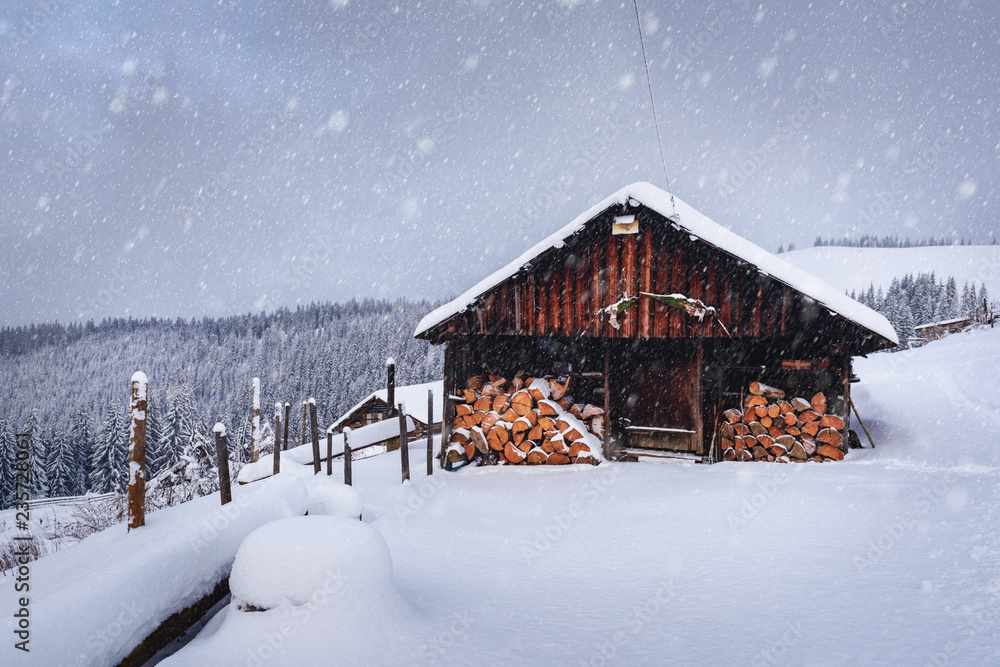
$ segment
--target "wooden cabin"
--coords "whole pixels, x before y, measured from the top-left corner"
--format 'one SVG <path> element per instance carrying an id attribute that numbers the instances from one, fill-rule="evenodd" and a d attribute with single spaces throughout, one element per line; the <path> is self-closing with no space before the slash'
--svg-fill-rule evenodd
<path id="1" fill-rule="evenodd" d="M 403 404 L 407 415 L 412 419 L 415 428 L 409 435 L 410 441 L 426 439 L 428 426 L 428 391 L 433 392 L 433 420 L 430 425 L 433 434 L 441 431 L 441 419 L 443 404 L 442 385 L 440 381 L 420 384 L 394 387 L 394 402 Z M 379 422 L 389 417 L 391 413 L 388 401 L 388 388 L 382 388 L 366 396 L 331 425 L 333 433 L 340 434 L 347 426 L 354 430 Z M 398 449 L 398 437 L 384 443 L 391 450 Z"/>
<path id="2" fill-rule="evenodd" d="M 715 425 L 726 408 L 740 406 L 752 380 L 783 388 L 791 395 L 827 392 L 831 407 L 848 421 L 851 357 L 898 345 L 895 331 L 883 316 L 721 226 L 680 200 L 647 183 L 636 183 L 618 191 L 451 302 L 429 313 L 416 328 L 415 336 L 445 346 L 444 388 L 446 396 L 460 395 L 469 377 L 486 374 L 511 376 L 521 369 L 534 376 L 552 375 L 569 379 L 576 402 L 603 406 L 606 417 L 602 438 L 605 458 L 634 459 L 644 454 L 680 453 L 699 458 L 709 457 Z M 447 443 L 456 405 L 450 400 L 445 406 L 442 443 Z"/>
<path id="3" fill-rule="evenodd" d="M 924 324 L 914 327 L 917 337 L 916 341 L 921 345 L 944 337 L 950 334 L 960 332 L 974 324 L 975 320 L 973 315 L 955 318 Z"/>

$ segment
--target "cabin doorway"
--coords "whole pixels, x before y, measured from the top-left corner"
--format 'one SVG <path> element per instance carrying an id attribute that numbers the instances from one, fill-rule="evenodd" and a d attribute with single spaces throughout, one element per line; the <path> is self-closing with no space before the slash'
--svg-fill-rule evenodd
<path id="1" fill-rule="evenodd" d="M 618 371 L 613 376 L 612 388 L 617 409 L 612 412 L 620 416 L 619 432 L 623 442 L 621 453 L 626 460 L 634 460 L 641 456 L 669 457 L 678 454 L 683 458 L 699 457 L 704 454 L 697 430 L 697 412 L 700 408 L 699 391 L 700 385 L 696 341 L 674 339 L 631 342 L 613 357 L 611 366 Z"/>

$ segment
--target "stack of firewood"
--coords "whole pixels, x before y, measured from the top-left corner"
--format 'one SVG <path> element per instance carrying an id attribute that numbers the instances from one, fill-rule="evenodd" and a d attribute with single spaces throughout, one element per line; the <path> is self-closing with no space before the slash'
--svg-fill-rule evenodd
<path id="1" fill-rule="evenodd" d="M 844 418 L 826 413 L 827 399 L 823 393 L 817 393 L 809 400 L 797 397 L 786 401 L 784 391 L 758 382 L 752 382 L 742 409 L 733 408 L 725 411 L 717 436 L 721 445 L 722 459 L 728 461 L 775 461 L 790 462 L 840 460 L 844 459 Z"/>
<path id="2" fill-rule="evenodd" d="M 456 415 L 446 457 L 453 466 L 478 459 L 482 464 L 598 464 L 601 459 L 601 439 L 604 427 L 604 410 L 591 404 L 577 405 L 568 391 L 570 378 L 561 383 L 555 378 L 534 378 L 521 371 L 511 381 L 495 375 L 471 377 L 461 396 L 454 396 Z"/>

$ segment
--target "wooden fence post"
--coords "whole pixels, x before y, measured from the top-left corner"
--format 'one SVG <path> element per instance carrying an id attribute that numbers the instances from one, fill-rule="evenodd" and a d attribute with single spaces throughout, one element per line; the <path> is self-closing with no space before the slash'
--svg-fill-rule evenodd
<path id="1" fill-rule="evenodd" d="M 386 361 L 387 371 L 387 402 L 389 409 L 388 417 L 393 416 L 393 411 L 395 407 L 395 360 L 390 356 Z"/>
<path id="2" fill-rule="evenodd" d="M 259 460 L 260 444 L 260 379 L 256 377 L 252 381 L 252 413 L 251 436 L 251 457 L 250 462 L 255 462 Z"/>
<path id="3" fill-rule="evenodd" d="M 282 406 L 280 402 L 275 403 L 274 428 L 273 464 L 273 475 L 279 474 L 280 470 L 280 453 L 282 449 L 281 445 L 282 441 Z"/>
<path id="4" fill-rule="evenodd" d="M 320 474 L 321 470 L 321 459 L 317 418 L 317 407 L 314 399 L 310 398 L 308 402 L 310 421 L 310 427 L 314 465 L 314 474 Z"/>
<path id="5" fill-rule="evenodd" d="M 343 429 L 344 447 L 343 453 L 344 459 L 344 483 L 350 487 L 352 484 L 352 452 L 349 440 L 351 432 L 350 426 Z"/>
<path id="6" fill-rule="evenodd" d="M 220 421 L 213 428 L 215 435 L 217 454 L 217 464 L 220 488 L 220 496 L 222 506 L 232 501 L 226 429 Z"/>
<path id="7" fill-rule="evenodd" d="M 290 403 L 285 401 L 284 406 L 283 435 L 282 442 L 282 450 L 288 450 L 289 436 L 290 412 Z"/>
<path id="8" fill-rule="evenodd" d="M 406 422 L 407 417 L 405 413 L 403 404 L 398 404 L 398 414 L 400 433 L 400 445 L 402 473 L 402 481 L 404 482 L 410 479 Z"/>
<path id="9" fill-rule="evenodd" d="M 433 422 L 434 415 L 433 410 L 433 390 L 428 390 L 428 408 L 427 431 L 427 476 L 433 476 Z"/>
<path id="10" fill-rule="evenodd" d="M 303 399 L 302 404 L 302 420 L 301 431 L 300 446 L 306 443 L 307 432 L 308 410 L 308 401 Z"/>
<path id="11" fill-rule="evenodd" d="M 145 525 L 145 472 L 146 464 L 145 457 L 147 396 L 148 382 L 146 375 L 139 370 L 131 377 L 131 416 L 129 446 L 128 504 L 129 518 L 127 531 Z"/>
<path id="12" fill-rule="evenodd" d="M 333 457 L 332 448 L 333 433 L 332 428 L 328 428 L 327 435 L 327 476 L 332 476 L 332 461 Z"/>

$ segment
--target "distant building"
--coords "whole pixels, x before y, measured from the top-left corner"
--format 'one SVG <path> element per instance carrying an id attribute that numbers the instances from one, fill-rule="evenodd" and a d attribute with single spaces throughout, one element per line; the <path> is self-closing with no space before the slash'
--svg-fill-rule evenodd
<path id="1" fill-rule="evenodd" d="M 937 340 L 950 334 L 960 332 L 974 323 L 972 316 L 966 316 L 957 318 L 924 324 L 914 327 L 917 337 L 917 343 L 918 345 Z"/>
<path id="2" fill-rule="evenodd" d="M 403 403 L 406 414 L 413 420 L 415 428 L 410 434 L 410 441 L 426 438 L 428 423 L 428 391 L 433 391 L 433 421 L 430 425 L 433 433 L 440 433 L 443 401 L 442 389 L 443 385 L 442 381 L 421 384 L 395 387 L 395 403 Z M 390 414 L 387 388 L 383 388 L 368 395 L 333 423 L 331 428 L 334 433 L 341 433 L 345 427 L 356 429 L 385 420 Z M 394 449 L 397 443 L 393 442 L 389 449 Z"/>

